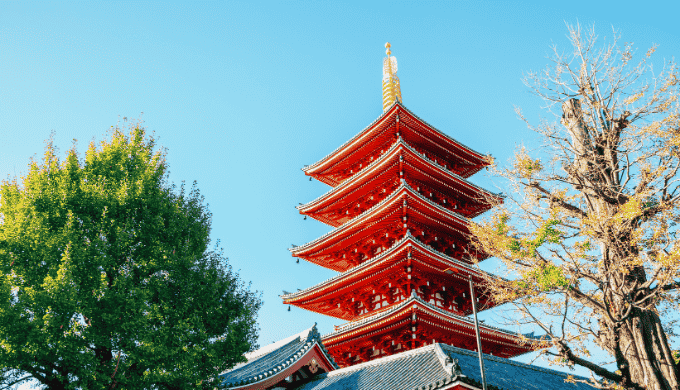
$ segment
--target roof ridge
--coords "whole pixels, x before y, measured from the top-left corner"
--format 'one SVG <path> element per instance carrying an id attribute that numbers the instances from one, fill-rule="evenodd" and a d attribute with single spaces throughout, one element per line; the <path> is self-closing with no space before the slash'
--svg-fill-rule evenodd
<path id="1" fill-rule="evenodd" d="M 221 382 L 219 388 L 231 387 L 235 386 L 237 387 L 266 380 L 284 371 L 312 350 L 318 345 L 322 354 L 326 357 L 333 368 L 338 369 L 339 367 L 320 340 L 320 335 L 315 324 L 311 327 L 299 333 L 253 352 L 256 354 L 245 354 L 247 362 L 226 370 L 220 374 Z M 259 360 L 271 353 L 284 348 L 294 343 L 298 345 L 295 349 L 279 358 L 278 366 L 274 367 L 268 366 L 261 367 L 254 372 L 250 372 L 245 375 L 228 378 L 229 374 L 232 374 L 250 364 L 254 364 L 257 369 Z"/>
<path id="2" fill-rule="evenodd" d="M 501 193 L 495 193 L 491 191 L 477 185 L 473 183 L 466 178 L 459 175 L 445 166 L 441 165 L 435 161 L 431 159 L 422 153 L 419 152 L 414 148 L 410 145 L 404 141 L 403 144 L 414 153 L 425 160 L 441 170 L 460 180 L 464 183 L 469 185 L 483 192 L 488 193 L 492 195 L 501 196 Z"/>
<path id="3" fill-rule="evenodd" d="M 352 182 L 351 178 L 353 178 L 361 175 L 378 164 L 383 162 L 383 160 L 388 160 L 388 156 L 395 150 L 397 149 L 400 143 L 404 142 L 399 138 L 379 157 L 370 163 L 364 168 L 355 174 L 349 179 L 344 181 L 338 185 L 334 187 L 315 199 L 305 204 L 296 206 L 297 209 L 301 209 L 326 197 L 335 191 L 345 186 L 349 186 Z"/>
<path id="4" fill-rule="evenodd" d="M 390 307 L 385 310 L 363 318 L 353 321 L 348 322 L 337 327 L 333 332 L 323 335 L 321 339 L 325 339 L 335 334 L 345 333 L 344 332 L 355 328 L 362 324 L 370 322 L 378 318 L 380 318 L 392 313 L 406 306 L 410 302 L 414 301 L 414 296 L 412 295 L 407 298 Z"/>
<path id="5" fill-rule="evenodd" d="M 406 107 L 401 102 L 395 101 L 390 108 L 386 111 L 370 124 L 364 128 L 347 141 L 319 160 L 312 164 L 306 166 L 302 169 L 305 173 L 325 162 L 338 151 L 352 143 L 362 136 L 364 132 L 373 127 L 381 121 L 391 116 L 394 111 L 394 107 L 397 106 L 416 119 L 433 131 L 449 141 L 459 146 L 471 154 L 483 158 L 485 155 L 467 146 L 425 121 Z"/>
<path id="6" fill-rule="evenodd" d="M 484 360 L 493 361 L 499 363 L 512 365 L 517 367 L 528 368 L 537 371 L 560 376 L 565 377 L 571 375 L 577 377 L 581 376 L 566 373 L 548 368 L 540 367 L 533 365 L 525 363 L 519 362 L 509 359 L 487 354 L 486 353 L 482 353 Z M 471 356 L 478 356 L 477 352 L 453 346 L 443 343 L 438 343 L 445 347 L 441 349 L 443 350 L 448 349 L 453 351 L 451 352 L 462 353 Z"/>
<path id="7" fill-rule="evenodd" d="M 459 145 L 471 152 L 480 156 L 487 156 L 461 143 L 455 139 L 427 122 L 414 113 L 402 104 L 400 103 L 400 107 L 404 109 L 407 113 L 411 115 L 433 130 Z"/>
<path id="8" fill-rule="evenodd" d="M 328 376 L 341 375 L 344 373 L 349 372 L 371 366 L 375 365 L 379 365 L 389 361 L 395 360 L 406 357 L 422 353 L 429 352 L 426 350 L 434 348 L 432 343 L 428 345 L 419 347 L 420 348 L 413 349 L 382 357 L 350 366 L 335 370 L 325 374 Z"/>
<path id="9" fill-rule="evenodd" d="M 244 355 L 248 360 L 257 358 L 273 351 L 281 347 L 299 339 L 298 341 L 307 340 L 309 335 L 316 329 L 316 323 L 311 327 L 306 329 L 299 333 L 293 335 L 286 338 L 270 344 L 266 346 L 245 354 Z"/>
<path id="10" fill-rule="evenodd" d="M 466 316 L 461 316 L 457 314 L 449 312 L 430 303 L 415 295 L 415 299 L 419 301 L 425 305 L 429 308 L 437 311 L 442 314 L 447 314 L 469 323 L 470 324 L 474 325 L 475 320 Z M 497 327 L 490 325 L 484 324 L 479 326 L 482 328 L 486 328 L 492 330 L 496 330 L 511 336 L 517 336 L 524 337 L 528 339 L 540 340 L 540 338 L 536 336 L 529 337 L 525 334 L 520 333 L 516 332 L 512 332 L 508 330 Z"/>
<path id="11" fill-rule="evenodd" d="M 374 126 L 379 122 L 389 117 L 395 105 L 399 105 L 396 101 L 389 109 L 382 114 L 376 119 L 352 137 L 347 141 L 339 146 L 331 152 L 316 162 L 312 164 L 305 166 L 302 170 L 306 172 L 313 168 L 321 164 L 327 160 L 333 155 L 340 150 L 353 142 L 357 139 L 367 130 Z"/>
<path id="12" fill-rule="evenodd" d="M 348 274 L 355 272 L 361 268 L 367 267 L 387 256 L 392 254 L 396 250 L 395 248 L 401 245 L 409 239 L 410 234 L 403 237 L 401 240 L 397 241 L 391 246 L 384 251 L 369 260 L 350 268 L 347 270 L 312 286 L 305 289 L 280 296 L 285 299 L 297 296 L 312 290 L 330 282 L 339 279 Z"/>
<path id="13" fill-rule="evenodd" d="M 398 198 L 400 190 L 402 189 L 403 185 L 400 185 L 395 191 L 385 198 L 377 203 L 372 207 L 368 209 L 354 218 L 337 227 L 333 229 L 329 232 L 325 234 L 314 240 L 300 246 L 289 249 L 292 252 L 301 250 L 301 249 L 309 247 L 323 240 L 341 230 L 345 229 L 349 226 L 356 220 L 362 218 L 378 208 L 379 207 L 394 200 L 394 199 Z"/>

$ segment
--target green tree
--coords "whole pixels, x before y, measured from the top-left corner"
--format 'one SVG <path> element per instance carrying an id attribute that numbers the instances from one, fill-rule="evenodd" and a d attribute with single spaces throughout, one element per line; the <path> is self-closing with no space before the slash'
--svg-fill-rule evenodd
<path id="1" fill-rule="evenodd" d="M 126 133 L 112 126 L 110 141 L 90 144 L 84 160 L 79 160 L 75 144 L 61 162 L 50 139 L 41 163 L 32 162 L 26 176 L 3 181 L 0 187 L 0 370 L 6 386 L 26 378 L 38 381 L 46 389 L 155 389 L 214 388 L 217 373 L 243 360 L 243 353 L 256 347 L 256 314 L 261 305 L 259 294 L 251 292 L 231 269 L 217 244 L 209 250 L 211 215 L 195 185 L 190 191 L 169 184 L 164 151 L 156 147 L 153 137 L 137 124 Z"/>
<path id="2" fill-rule="evenodd" d="M 572 49 L 565 52 L 554 49 L 550 67 L 540 72 L 527 74 L 525 82 L 555 118 L 530 127 L 539 134 L 544 148 L 529 152 L 523 148 L 518 152 L 511 167 L 496 170 L 513 184 L 513 195 L 491 219 L 473 228 L 483 249 L 501 260 L 517 278 L 510 282 L 490 280 L 491 290 L 498 300 L 513 301 L 520 313 L 521 321 L 539 325 L 547 334 L 543 352 L 558 364 L 585 367 L 595 374 L 591 383 L 601 388 L 668 389 L 680 389 L 680 370 L 671 351 L 668 337 L 672 336 L 680 301 L 680 247 L 676 235 L 680 212 L 680 119 L 678 69 L 673 61 L 666 62 L 660 70 L 651 68 L 654 46 L 637 60 L 632 44 L 618 45 L 616 33 L 613 42 L 600 46 L 593 31 L 584 32 L 578 26 L 569 28 Z M 610 370 L 601 362 L 593 360 L 588 348 L 594 342 L 611 356 L 617 367 Z"/>

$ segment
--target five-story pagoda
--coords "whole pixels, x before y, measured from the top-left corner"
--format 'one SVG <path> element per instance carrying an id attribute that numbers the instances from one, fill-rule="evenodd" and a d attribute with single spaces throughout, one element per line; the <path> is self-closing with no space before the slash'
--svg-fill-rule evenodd
<path id="1" fill-rule="evenodd" d="M 467 316 L 472 312 L 468 283 L 472 277 L 479 308 L 487 309 L 496 305 L 484 295 L 481 285 L 485 276 L 471 264 L 472 257 L 483 261 L 487 254 L 476 252 L 470 244 L 468 225 L 471 219 L 490 209 L 501 198 L 465 180 L 488 164 L 488 159 L 429 125 L 404 107 L 402 103 L 396 58 L 391 55 L 389 42 L 383 65 L 383 115 L 346 143 L 316 163 L 304 168 L 304 173 L 334 188 L 314 201 L 297 207 L 301 213 L 331 226 L 335 229 L 310 243 L 290 249 L 294 256 L 339 272 L 337 276 L 307 289 L 283 296 L 284 303 L 349 321 L 321 339 L 340 366 L 347 366 L 437 342 L 476 351 L 474 324 Z M 490 326 L 480 326 L 482 351 L 506 358 L 527 352 L 532 349 L 520 335 Z"/>

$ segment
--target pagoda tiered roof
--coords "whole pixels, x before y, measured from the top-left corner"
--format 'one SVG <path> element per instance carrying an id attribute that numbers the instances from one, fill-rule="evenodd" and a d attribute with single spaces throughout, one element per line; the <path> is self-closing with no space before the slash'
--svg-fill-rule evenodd
<path id="1" fill-rule="evenodd" d="M 317 162 L 302 169 L 306 174 L 332 186 L 336 186 L 358 172 L 385 151 L 400 136 L 410 145 L 417 150 L 462 177 L 468 177 L 475 173 L 485 166 L 489 164 L 485 156 L 460 143 L 454 139 L 425 122 L 403 106 L 400 102 L 396 102 L 393 106 L 370 125 L 333 152 Z"/>
<path id="2" fill-rule="evenodd" d="M 364 169 L 317 199 L 306 204 L 297 207 L 301 213 L 335 227 L 347 222 L 386 197 L 399 183 L 398 178 L 403 178 L 412 187 L 425 192 L 441 206 L 469 218 L 473 218 L 493 207 L 493 203 L 501 201 L 501 197 L 471 183 L 455 173 L 436 163 L 407 144 L 400 136 L 388 149 Z"/>
<path id="3" fill-rule="evenodd" d="M 500 279 L 475 268 L 471 264 L 489 257 L 473 245 L 470 220 L 502 202 L 502 195 L 494 194 L 471 183 L 465 179 L 491 163 L 491 159 L 462 144 L 425 122 L 403 106 L 396 71 L 396 62 L 388 48 L 383 70 L 383 115 L 334 151 L 315 163 L 304 168 L 305 174 L 333 187 L 325 194 L 313 201 L 297 207 L 300 213 L 332 226 L 333 230 L 309 243 L 289 249 L 293 256 L 339 272 L 337 276 L 304 290 L 282 296 L 284 303 L 351 321 L 323 339 L 338 364 L 347 366 L 414 349 L 427 344 L 440 342 L 477 350 L 473 321 L 465 317 L 478 307 L 483 310 L 499 304 L 486 294 L 485 283 L 491 279 Z M 481 325 L 483 349 L 506 358 L 530 351 L 538 344 L 512 332 Z"/>
<path id="4" fill-rule="evenodd" d="M 453 345 L 470 350 L 476 350 L 475 325 L 472 319 L 452 313 L 423 300 L 413 292 L 409 298 L 378 313 L 337 327 L 332 333 L 322 336 L 323 343 L 341 367 L 360 361 L 367 361 L 381 356 L 415 348 L 435 341 Z M 494 355 L 507 358 L 530 352 L 539 345 L 540 339 L 531 335 L 523 335 L 480 323 L 479 327 L 482 349 L 486 351 L 494 351 Z"/>
<path id="5" fill-rule="evenodd" d="M 289 249 L 293 255 L 334 270 L 342 272 L 378 254 L 406 235 L 407 231 L 441 252 L 455 258 L 462 258 L 464 254 L 471 255 L 472 248 L 462 248 L 466 243 L 470 234 L 468 228 L 469 220 L 461 215 L 445 208 L 426 198 L 402 180 L 400 185 L 386 198 L 365 212 L 323 236 L 307 244 Z M 488 255 L 481 253 L 472 253 L 478 260 L 485 259 Z"/>
<path id="6" fill-rule="evenodd" d="M 301 307 L 305 309 L 348 320 L 355 320 L 382 310 L 388 306 L 409 297 L 411 288 L 431 303 L 460 315 L 472 314 L 472 306 L 466 296 L 469 292 L 468 278 L 473 277 L 479 309 L 488 309 L 496 304 L 486 296 L 483 285 L 484 279 L 497 277 L 441 253 L 426 245 L 408 233 L 405 237 L 377 256 L 332 278 L 309 288 L 282 296 L 284 303 Z M 451 274 L 443 270 L 455 268 L 458 272 Z"/>

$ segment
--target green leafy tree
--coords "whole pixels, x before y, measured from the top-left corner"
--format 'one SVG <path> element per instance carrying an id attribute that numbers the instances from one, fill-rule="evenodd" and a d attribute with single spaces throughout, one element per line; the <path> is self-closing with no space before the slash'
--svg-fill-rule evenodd
<path id="1" fill-rule="evenodd" d="M 676 237 L 680 213 L 680 120 L 678 69 L 673 61 L 666 62 L 662 68 L 654 69 L 651 64 L 654 46 L 637 60 L 632 44 L 618 45 L 616 33 L 613 41 L 600 47 L 592 30 L 584 34 L 577 25 L 569 28 L 572 49 L 564 52 L 555 48 L 549 67 L 540 72 L 528 74 L 524 81 L 536 95 L 543 99 L 544 107 L 554 118 L 529 127 L 538 133 L 544 147 L 534 151 L 520 150 L 509 168 L 495 168 L 512 184 L 513 194 L 491 219 L 473 228 L 484 251 L 498 257 L 516 278 L 510 282 L 489 280 L 491 291 L 499 301 L 512 301 L 521 314 L 520 321 L 540 326 L 547 333 L 542 352 L 557 364 L 585 367 L 594 374 L 589 382 L 595 386 L 607 389 L 680 389 L 680 369 L 670 347 L 669 337 L 673 335 L 680 302 L 680 246 Z M 607 352 L 616 366 L 612 369 L 592 358 L 589 347 L 593 342 Z"/>
<path id="2" fill-rule="evenodd" d="M 26 176 L 3 181 L 0 187 L 0 373 L 6 386 L 26 380 L 35 380 L 48 389 L 157 389 L 214 388 L 217 374 L 243 360 L 243 353 L 254 348 L 257 336 L 256 315 L 261 305 L 259 294 L 251 292 L 231 269 L 217 244 L 210 250 L 211 215 L 195 185 L 190 191 L 168 184 L 165 152 L 156 147 L 153 137 L 137 124 L 126 134 L 117 127 L 112 127 L 110 141 L 90 144 L 84 160 L 79 160 L 75 145 L 61 162 L 50 139 L 41 163 L 32 162 Z"/>

